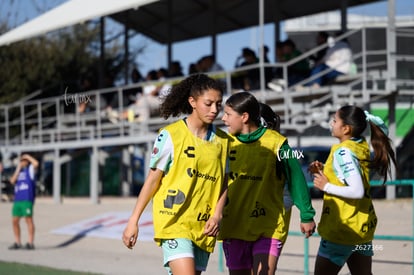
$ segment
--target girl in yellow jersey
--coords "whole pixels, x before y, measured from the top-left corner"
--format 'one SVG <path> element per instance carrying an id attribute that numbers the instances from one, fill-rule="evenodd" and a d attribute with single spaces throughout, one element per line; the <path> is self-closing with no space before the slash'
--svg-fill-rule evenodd
<path id="1" fill-rule="evenodd" d="M 149 201 L 153 198 L 154 239 L 162 247 L 164 256 L 164 265 L 171 275 L 190 275 L 201 274 L 206 268 L 209 257 L 214 248 L 226 195 L 226 176 L 229 142 L 229 137 L 225 132 L 215 127 L 212 123 L 220 112 L 223 92 L 221 83 L 202 74 L 190 76 L 172 88 L 161 105 L 161 113 L 166 118 L 183 114 L 188 114 L 188 116 L 173 123 L 161 130 L 155 142 L 151 158 L 149 173 L 139 195 L 133 212 L 123 233 L 123 242 L 129 249 L 134 246 L 138 237 L 138 221 Z"/>
<path id="2" fill-rule="evenodd" d="M 314 186 L 325 192 L 321 218 L 318 228 L 318 233 L 322 236 L 315 265 L 315 275 L 321 275 L 337 274 L 346 262 L 352 275 L 371 274 L 372 257 L 374 248 L 372 242 L 377 222 L 377 218 L 370 195 L 369 174 L 369 168 L 376 169 L 386 182 L 391 160 L 395 165 L 395 156 L 388 137 L 388 129 L 380 118 L 372 115 L 355 106 L 343 106 L 335 114 L 331 123 L 332 136 L 338 138 L 340 143 L 332 146 L 330 154 L 324 165 L 317 161 L 311 163 L 310 170 L 316 167 L 318 171 L 314 175 Z M 369 146 L 362 134 L 369 124 L 371 132 L 371 143 L 374 150 L 374 156 L 371 161 Z"/>
<path id="3" fill-rule="evenodd" d="M 280 133 L 280 119 L 279 115 L 275 113 L 269 105 L 260 102 L 260 113 L 262 125 L 267 128 L 274 130 Z M 289 187 L 286 181 L 283 190 L 283 202 L 285 209 L 286 213 L 284 217 L 285 231 L 288 232 L 290 224 L 291 213 L 291 209 L 293 205 L 293 201 L 289 191 Z M 279 172 L 278 176 L 280 177 L 282 176 L 281 169 L 283 167 L 276 167 Z M 287 236 L 283 241 L 285 244 Z M 280 161 L 277 163 L 281 165 Z"/>
<path id="4" fill-rule="evenodd" d="M 302 232 L 308 237 L 314 232 L 315 226 L 313 219 L 315 212 L 311 204 L 309 192 L 301 167 L 298 161 L 293 155 L 285 137 L 275 131 L 261 126 L 259 104 L 253 95 L 247 92 L 240 92 L 231 96 L 226 102 L 222 119 L 232 137 L 230 153 L 229 152 L 230 165 L 227 202 L 223 212 L 223 217 L 219 235 L 219 239 L 223 240 L 223 248 L 230 274 L 234 275 L 269 274 L 275 274 L 278 259 L 288 232 L 285 223 L 286 210 L 283 204 L 283 190 L 286 179 L 294 202 L 300 211 Z M 277 165 L 280 160 L 281 165 Z"/>

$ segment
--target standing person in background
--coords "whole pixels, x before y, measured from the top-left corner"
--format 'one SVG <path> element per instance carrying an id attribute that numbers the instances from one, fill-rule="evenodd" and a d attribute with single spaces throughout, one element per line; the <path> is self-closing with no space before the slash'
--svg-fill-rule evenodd
<path id="1" fill-rule="evenodd" d="M 369 173 L 370 168 L 378 171 L 380 175 L 384 177 L 384 184 L 391 166 L 391 161 L 395 164 L 395 155 L 388 137 L 388 129 L 380 118 L 372 115 L 356 106 L 343 106 L 335 114 L 331 123 L 332 136 L 337 137 L 340 143 L 332 146 L 330 154 L 324 165 L 318 161 L 311 163 L 310 170 L 314 175 L 314 186 L 324 192 L 323 209 L 317 232 L 322 236 L 315 265 L 315 275 L 328 275 L 337 274 L 346 262 L 352 275 L 371 274 L 373 251 L 375 247 L 372 243 L 377 222 L 377 218 L 370 194 Z M 370 146 L 362 135 L 368 124 L 370 126 L 371 136 L 370 141 L 375 152 L 372 161 L 370 155 Z"/>
<path id="2" fill-rule="evenodd" d="M 34 250 L 34 245 L 35 227 L 33 219 L 33 210 L 35 199 L 36 186 L 35 177 L 35 173 L 39 164 L 37 160 L 28 154 L 22 154 L 19 162 L 14 173 L 10 179 L 10 181 L 15 187 L 14 201 L 12 211 L 12 223 L 15 242 L 8 248 L 13 250 L 22 248 L 21 236 L 20 219 L 24 217 L 27 225 L 28 233 L 28 241 L 25 248 L 30 250 Z"/>
<path id="3" fill-rule="evenodd" d="M 225 132 L 215 127 L 213 123 L 220 111 L 222 102 L 223 89 L 220 83 L 202 74 L 196 74 L 190 76 L 172 88 L 161 106 L 161 114 L 166 119 L 171 116 L 176 117 L 182 114 L 187 114 L 188 116 L 173 123 L 161 130 L 155 142 L 151 158 L 149 173 L 138 197 L 132 214 L 123 233 L 123 242 L 130 250 L 135 245 L 138 238 L 138 222 L 145 208 L 151 199 L 153 200 L 154 239 L 162 248 L 164 255 L 164 265 L 171 274 L 178 275 L 194 275 L 206 270 L 209 257 L 215 246 L 216 237 L 226 196 L 226 174 L 229 137 Z"/>
<path id="4" fill-rule="evenodd" d="M 287 236 L 285 221 L 286 210 L 283 204 L 283 189 L 287 178 L 294 204 L 300 209 L 301 223 L 301 230 L 307 238 L 313 234 L 315 227 L 313 219 L 315 212 L 312 206 L 308 187 L 299 162 L 293 155 L 285 137 L 273 130 L 267 129 L 260 124 L 260 107 L 256 98 L 248 92 L 242 92 L 231 95 L 226 102 L 222 119 L 227 127 L 232 139 L 229 157 L 230 161 L 230 166 L 227 203 L 223 211 L 223 217 L 219 235 L 219 239 L 223 240 L 223 248 L 230 275 L 275 274 L 283 243 Z M 282 161 L 283 171 L 277 166 L 279 153 L 285 156 Z"/>

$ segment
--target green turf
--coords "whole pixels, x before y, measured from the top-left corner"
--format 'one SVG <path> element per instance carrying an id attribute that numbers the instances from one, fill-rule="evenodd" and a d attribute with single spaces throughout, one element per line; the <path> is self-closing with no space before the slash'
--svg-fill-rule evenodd
<path id="1" fill-rule="evenodd" d="M 99 275 L 95 273 L 76 272 L 72 271 L 55 269 L 46 267 L 33 265 L 16 263 L 4 262 L 0 261 L 0 274 L 5 275 L 42 275 L 79 275 L 83 274 L 94 275 Z"/>

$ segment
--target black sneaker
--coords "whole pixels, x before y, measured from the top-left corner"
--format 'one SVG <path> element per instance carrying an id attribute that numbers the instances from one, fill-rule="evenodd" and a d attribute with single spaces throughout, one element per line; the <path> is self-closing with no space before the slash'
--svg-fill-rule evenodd
<path id="1" fill-rule="evenodd" d="M 28 243 L 25 245 L 25 249 L 30 250 L 34 250 L 35 248 L 33 244 Z"/>
<path id="2" fill-rule="evenodd" d="M 21 245 L 17 243 L 13 243 L 13 245 L 9 246 L 9 250 L 14 250 L 21 249 Z"/>

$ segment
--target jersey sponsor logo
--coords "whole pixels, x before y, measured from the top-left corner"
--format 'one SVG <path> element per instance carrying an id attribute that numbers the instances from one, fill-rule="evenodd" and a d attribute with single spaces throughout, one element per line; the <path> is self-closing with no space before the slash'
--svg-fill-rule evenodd
<path id="1" fill-rule="evenodd" d="M 197 217 L 197 221 L 206 221 L 210 218 L 211 214 L 210 213 L 212 208 L 211 208 L 208 204 L 204 213 L 203 212 L 199 212 L 198 216 Z"/>
<path id="2" fill-rule="evenodd" d="M 266 212 L 264 208 L 262 207 L 261 206 L 259 202 L 256 202 L 256 206 L 254 210 L 252 212 L 250 216 L 251 217 L 256 217 L 256 218 L 260 216 L 265 216 L 266 214 Z"/>
<path id="3" fill-rule="evenodd" d="M 23 182 L 23 183 L 20 184 L 16 186 L 18 191 L 30 190 L 29 189 L 29 184 Z"/>
<path id="4" fill-rule="evenodd" d="M 181 204 L 185 201 L 185 194 L 180 190 L 168 190 L 168 194 L 165 200 L 164 201 L 164 207 L 167 208 L 172 209 L 174 204 L 180 205 Z"/>
<path id="5" fill-rule="evenodd" d="M 198 178 L 202 178 L 213 182 L 216 182 L 216 177 L 201 172 L 191 168 L 187 168 L 187 174 L 190 178 L 194 177 L 194 176 Z"/>
<path id="6" fill-rule="evenodd" d="M 372 219 L 374 220 L 369 221 L 366 223 L 362 224 L 360 231 L 365 233 L 367 232 L 374 231 L 376 227 L 377 223 L 377 218 Z"/>
<path id="7" fill-rule="evenodd" d="M 263 179 L 263 177 L 262 176 L 244 175 L 239 175 L 238 173 L 230 171 L 229 174 L 229 178 L 232 180 L 240 179 L 241 180 L 259 181 L 262 181 Z"/>
<path id="8" fill-rule="evenodd" d="M 229 177 L 231 180 L 235 180 L 238 176 L 238 173 L 232 172 L 229 173 Z"/>
<path id="9" fill-rule="evenodd" d="M 171 240 L 167 240 L 168 247 L 171 249 L 176 249 L 178 246 L 178 242 L 174 239 L 169 239 Z"/>
<path id="10" fill-rule="evenodd" d="M 194 155 L 195 147 L 193 146 L 188 146 L 187 149 L 184 150 L 184 154 L 186 154 L 188 158 L 195 158 L 195 153 Z"/>
<path id="11" fill-rule="evenodd" d="M 229 160 L 234 161 L 236 160 L 236 157 L 235 156 L 237 152 L 236 150 L 230 150 L 229 155 Z"/>

